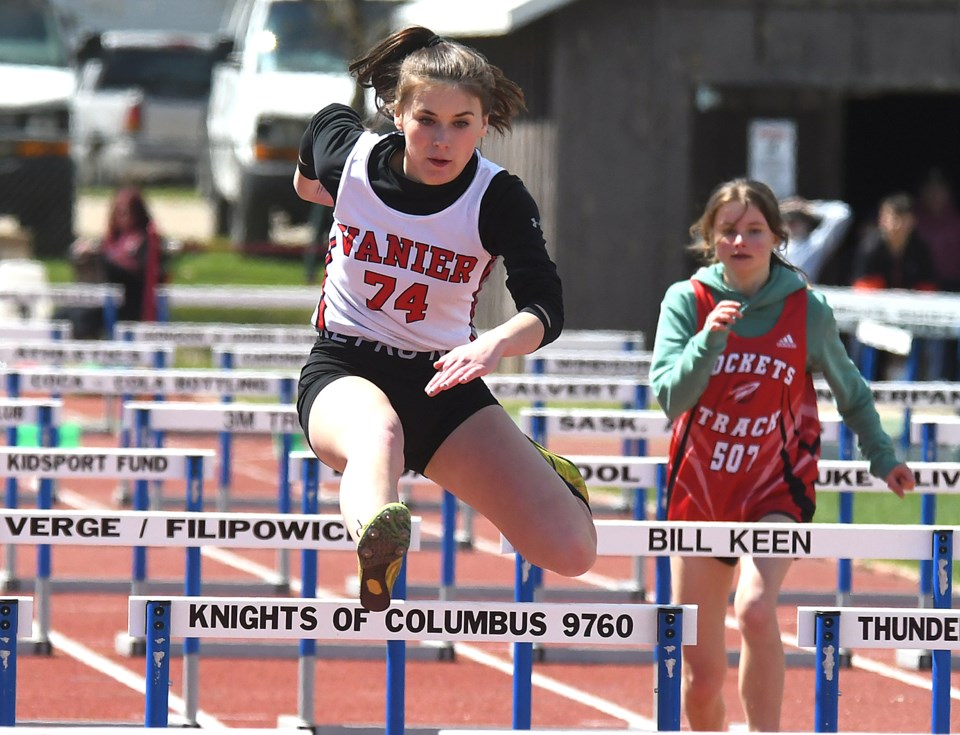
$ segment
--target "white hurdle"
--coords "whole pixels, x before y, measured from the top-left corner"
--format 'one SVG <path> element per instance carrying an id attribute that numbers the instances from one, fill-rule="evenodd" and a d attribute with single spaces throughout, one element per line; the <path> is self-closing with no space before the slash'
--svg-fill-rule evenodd
<path id="1" fill-rule="evenodd" d="M 512 643 L 515 647 L 537 641 L 577 642 L 608 646 L 657 646 L 662 672 L 657 690 L 659 723 L 666 729 L 679 729 L 680 646 L 696 644 L 696 608 L 691 606 L 640 606 L 556 604 L 416 602 L 394 601 L 385 613 L 371 613 L 352 600 L 321 601 L 301 598 L 174 598 L 163 600 L 131 596 L 129 604 L 129 634 L 147 637 L 147 726 L 166 727 L 171 637 L 275 638 L 308 640 L 345 638 L 350 640 L 387 641 L 387 701 L 386 734 L 402 735 L 404 727 L 404 641 L 458 640 Z M 515 721 L 529 728 L 529 676 L 526 691 L 514 687 Z M 313 701 L 298 713 L 304 726 L 313 726 Z"/>
<path id="2" fill-rule="evenodd" d="M 845 607 L 828 609 L 800 606 L 797 612 L 797 632 L 798 646 L 816 649 L 816 678 L 815 723 L 817 732 L 837 732 L 840 670 L 837 653 L 843 648 L 932 650 L 931 733 L 946 733 L 950 731 L 951 689 L 950 685 L 951 651 L 960 650 L 960 616 L 956 611 L 944 609 L 920 609 Z M 948 558 L 947 567 L 953 562 Z"/>
<path id="3" fill-rule="evenodd" d="M 325 549 L 355 551 L 355 546 L 348 536 L 341 517 L 312 514 L 267 514 L 211 513 L 188 507 L 187 512 L 90 510 L 82 511 L 43 510 L 31 511 L 7 510 L 0 524 L 0 543 L 27 545 L 61 545 L 124 546 L 142 550 L 149 546 L 185 548 L 186 561 L 183 589 L 186 598 L 201 596 L 200 547 L 297 549 L 306 554 Z M 34 450 L 19 457 L 6 452 L 8 466 L 12 464 L 16 472 L 75 477 L 110 476 L 130 465 L 137 463 L 146 479 L 157 479 L 185 465 L 192 490 L 188 495 L 202 496 L 203 461 L 212 453 L 195 450 L 104 450 L 99 454 L 91 454 L 89 450 Z M 197 685 L 199 673 L 199 642 L 189 638 L 184 644 L 184 682 L 186 718 L 190 724 L 197 725 Z M 131 648 L 124 653 L 136 652 L 133 642 L 140 640 L 139 651 L 146 650 L 142 638 L 130 637 L 126 631 L 117 640 Z M 410 549 L 419 550 L 419 518 L 413 518 Z M 44 625 L 43 615 L 38 615 L 38 637 Z M 145 590 L 135 587 L 131 594 L 144 594 Z"/>
<path id="4" fill-rule="evenodd" d="M 75 448 L 71 449 L 0 447 L 0 476 L 10 479 L 39 478 L 37 497 L 38 511 L 25 511 L 7 506 L 0 527 L 0 543 L 9 546 L 25 543 L 37 545 L 37 574 L 33 584 L 38 619 L 33 647 L 37 653 L 49 653 L 50 605 L 52 579 L 50 546 L 76 537 L 113 538 L 97 522 L 74 522 L 68 514 L 65 525 L 60 525 L 56 511 L 51 510 L 54 480 L 69 478 L 134 478 L 137 483 L 145 485 L 147 481 L 161 479 L 182 479 L 188 484 L 188 495 L 195 494 L 202 497 L 202 481 L 210 473 L 212 453 L 201 450 L 130 450 L 107 448 Z M 132 581 L 129 588 L 135 593 L 141 589 L 146 575 L 146 558 L 143 548 L 134 548 Z M 19 589 L 26 587 L 26 581 L 14 579 L 9 571 L 4 586 Z M 194 563 L 199 576 L 199 556 Z M 146 523 L 139 529 L 145 533 Z"/>
<path id="5" fill-rule="evenodd" d="M 17 431 L 21 426 L 36 426 L 41 443 L 54 444 L 52 435 L 60 423 L 62 401 L 46 399 L 0 398 L 0 425 L 6 432 L 6 442 L 8 446 L 15 446 L 18 440 Z M 16 553 L 14 547 L 8 545 L 4 550 L 4 559 L 3 568 L 0 572 L 0 589 L 7 590 L 16 588 Z M 15 508 L 20 504 L 20 490 L 17 477 L 8 475 L 4 480 L 4 507 Z M 52 499 L 38 493 L 37 502 L 51 503 Z"/>
<path id="6" fill-rule="evenodd" d="M 72 324 L 69 320 L 54 319 L 48 320 L 0 321 L 0 337 L 5 339 L 22 340 L 49 340 L 70 339 L 72 335 Z"/>
<path id="7" fill-rule="evenodd" d="M 20 365 L 25 363 L 53 365 L 86 364 L 105 366 L 150 367 L 163 367 L 172 357 L 174 353 L 172 345 L 160 343 L 149 343 L 135 344 L 103 340 L 54 340 L 50 341 L 34 340 L 26 340 L 21 342 L 0 345 L 0 360 L 9 365 Z"/>
<path id="8" fill-rule="evenodd" d="M 122 425 L 133 432 L 135 446 L 144 446 L 148 432 L 182 432 L 187 433 L 281 435 L 282 450 L 278 468 L 277 512 L 289 513 L 292 507 L 288 457 L 292 447 L 292 436 L 301 432 L 295 406 L 284 404 L 250 403 L 216 403 L 129 401 L 124 404 Z M 289 555 L 282 549 L 278 553 L 278 571 L 277 588 L 286 588 L 289 584 Z M 218 508 L 227 509 L 231 504 L 229 484 L 221 483 L 218 489 Z M 221 456 L 220 478 L 226 478 L 228 474 L 221 465 L 228 458 Z M 153 507 L 162 507 L 162 498 L 155 497 Z"/>

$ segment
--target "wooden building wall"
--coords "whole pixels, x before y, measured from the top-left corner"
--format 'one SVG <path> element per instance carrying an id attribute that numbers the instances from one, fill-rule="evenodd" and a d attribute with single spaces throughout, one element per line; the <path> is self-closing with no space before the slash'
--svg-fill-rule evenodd
<path id="1" fill-rule="evenodd" d="M 487 148 L 489 155 L 523 177 L 545 210 L 545 230 L 564 279 L 568 328 L 639 328 L 653 336 L 662 295 L 669 284 L 691 273 L 685 250 L 687 230 L 713 185 L 746 172 L 746 125 L 752 117 L 788 117 L 798 121 L 798 190 L 807 197 L 830 197 L 861 190 L 862 197 L 873 196 L 868 182 L 895 157 L 909 158 L 910 146 L 887 150 L 884 145 L 885 117 L 858 119 L 851 133 L 852 106 L 888 95 L 941 96 L 951 116 L 960 98 L 960 4 L 954 0 L 579 0 L 532 24 L 498 39 L 468 39 L 522 84 L 533 102 L 531 113 L 510 140 Z M 849 149 L 860 132 L 869 132 L 878 125 L 876 158 L 861 150 L 853 171 Z M 956 136 L 947 135 L 952 121 L 938 121 L 947 160 L 960 164 Z M 907 138 L 922 142 L 926 134 L 923 120 L 915 119 Z M 704 104 L 705 94 L 714 96 L 714 104 Z"/>

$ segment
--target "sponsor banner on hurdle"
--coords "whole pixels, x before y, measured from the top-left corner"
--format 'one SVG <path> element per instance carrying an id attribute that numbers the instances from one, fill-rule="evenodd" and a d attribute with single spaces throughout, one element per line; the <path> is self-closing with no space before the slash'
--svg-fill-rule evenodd
<path id="1" fill-rule="evenodd" d="M 0 345 L 0 361 L 9 364 L 25 363 L 67 364 L 121 365 L 129 367 L 153 367 L 157 353 L 163 354 L 166 360 L 174 355 L 174 345 L 155 343 L 132 344 L 127 342 L 100 340 L 78 341 L 56 340 L 54 341 L 29 341 Z"/>
<path id="2" fill-rule="evenodd" d="M 129 401 L 124 403 L 122 425 L 127 428 L 133 428 L 135 412 L 145 409 L 148 413 L 149 428 L 156 431 L 187 432 L 216 432 L 227 431 L 232 433 L 247 434 L 302 433 L 295 405 L 245 403 L 214 403 Z"/>
<path id="3" fill-rule="evenodd" d="M 153 322 L 118 322 L 115 328 L 115 333 L 119 339 L 131 339 L 135 341 L 153 341 L 168 342 L 187 347 L 208 347 L 220 344 L 270 344 L 313 343 L 317 337 L 316 328 L 284 325 L 244 325 L 229 323 L 175 323 Z"/>
<path id="4" fill-rule="evenodd" d="M 729 523 L 608 520 L 595 520 L 598 539 L 597 554 L 604 556 L 742 556 L 808 558 L 845 558 L 854 548 L 858 559 L 893 560 L 909 560 L 932 559 L 934 526 L 925 525 L 840 524 L 754 523 Z M 513 554 L 514 548 L 501 535 L 501 552 Z"/>
<path id="5" fill-rule="evenodd" d="M 948 650 L 960 650 L 960 611 L 936 609 L 881 608 L 831 608 L 828 612 L 839 613 L 838 639 L 843 647 Z M 797 614 L 797 646 L 815 648 L 816 617 L 818 612 L 824 612 L 824 608 L 808 607 L 799 607 Z"/>
<path id="6" fill-rule="evenodd" d="M 818 464 L 819 470 L 817 489 L 844 491 L 889 491 L 885 481 L 870 474 L 868 462 L 862 461 L 822 460 Z M 927 494 L 945 494 L 960 492 L 960 462 L 915 462 L 911 461 L 909 465 L 916 481 L 916 492 Z"/>
<path id="7" fill-rule="evenodd" d="M 80 447 L 72 448 L 22 448 L 8 446 L 0 448 L 0 477 L 27 477 L 90 478 L 103 477 L 147 480 L 186 479 L 189 459 L 199 457 L 209 461 L 203 462 L 203 478 L 213 477 L 215 453 L 211 450 L 191 449 L 145 449 Z"/>
<path id="8" fill-rule="evenodd" d="M 611 645 L 656 645 L 658 606 L 600 604 L 395 601 L 383 613 L 371 613 L 354 600 L 333 600 L 254 598 L 172 597 L 170 601 L 170 634 L 183 637 L 224 638 L 330 639 L 368 641 L 405 640 L 417 641 L 530 642 Z M 133 596 L 129 598 L 129 635 L 141 637 L 150 634 L 145 625 L 147 602 L 158 602 L 157 597 Z M 696 645 L 696 606 L 678 606 L 683 612 L 682 645 Z"/>
<path id="9" fill-rule="evenodd" d="M 50 419 L 53 424 L 59 423 L 62 402 L 58 400 L 54 401 L 39 399 L 0 398 L 0 428 L 14 428 L 24 424 L 37 424 L 40 420 L 41 408 L 50 408 Z"/>
<path id="10" fill-rule="evenodd" d="M 301 369 L 310 353 L 310 344 L 296 347 L 279 345 L 215 345 L 212 350 L 214 360 L 216 364 L 222 364 L 225 356 L 229 356 L 232 366 L 238 368 L 289 369 Z"/>
<path id="11" fill-rule="evenodd" d="M 568 377 L 520 374 L 522 375 L 490 375 L 483 378 L 493 394 L 498 400 L 557 401 L 593 401 L 631 403 L 636 399 L 637 388 L 645 383 L 635 378 L 618 378 L 600 379 L 581 377 Z"/>
<path id="12" fill-rule="evenodd" d="M 211 546 L 224 548 L 315 549 L 355 551 L 356 546 L 348 536 L 341 515 L 259 514 L 199 512 L 123 511 L 92 510 L 80 511 L 0 509 L 0 543 L 115 546 L 186 547 Z M 420 544 L 420 518 L 413 518 L 410 549 L 417 552 Z"/>
<path id="13" fill-rule="evenodd" d="M 561 375 L 590 375 L 627 376 L 647 379 L 653 353 L 647 352 L 605 351 L 592 351 L 588 353 L 576 350 L 554 350 L 544 348 L 533 354 L 524 356 L 525 369 L 530 372 L 535 364 L 543 367 L 543 373 Z"/>
<path id="14" fill-rule="evenodd" d="M 589 436 L 604 436 L 621 439 L 645 439 L 670 438 L 673 423 L 659 409 L 599 409 L 521 408 L 520 415 L 524 428 L 529 434 L 533 418 L 538 417 L 544 419 L 546 435 Z M 742 432 L 744 436 L 754 432 L 767 432 L 776 428 L 776 416 L 754 418 L 743 426 L 724 417 L 701 414 L 698 420 L 705 423 L 713 421 L 732 434 Z M 820 417 L 822 441 L 836 441 L 839 436 L 840 416 L 827 414 Z"/>
<path id="15" fill-rule="evenodd" d="M 656 483 L 658 468 L 666 468 L 667 458 L 662 456 L 578 455 L 566 455 L 568 459 L 576 464 L 588 485 L 592 487 L 651 487 Z M 875 492 L 890 492 L 885 480 L 869 474 L 869 462 L 858 460 L 821 460 L 818 464 L 819 473 L 817 483 L 817 490 Z M 910 467 L 915 479 L 917 492 L 945 494 L 960 491 L 960 462 L 911 462 Z"/>
<path id="16" fill-rule="evenodd" d="M 925 382 L 878 381 L 868 383 L 875 402 L 878 406 L 910 408 L 960 408 L 960 383 L 942 382 Z M 833 393 L 825 381 L 816 381 L 815 386 L 818 402 L 833 402 Z"/>
<path id="17" fill-rule="evenodd" d="M 26 392 L 53 392 L 66 395 L 95 394 L 100 395 L 147 394 L 174 395 L 181 394 L 217 396 L 222 395 L 257 397 L 275 397 L 279 395 L 282 380 L 297 380 L 297 373 L 272 373 L 210 369 L 136 369 L 69 367 L 27 367 L 0 369 L 0 376 L 16 376 L 20 384 L 20 390 Z"/>

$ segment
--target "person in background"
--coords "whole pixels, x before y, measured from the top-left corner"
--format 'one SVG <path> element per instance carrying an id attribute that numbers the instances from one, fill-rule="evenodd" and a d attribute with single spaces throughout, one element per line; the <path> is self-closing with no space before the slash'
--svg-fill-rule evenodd
<path id="1" fill-rule="evenodd" d="M 334 103 L 317 112 L 304 134 L 293 185 L 301 199 L 333 207 L 334 224 L 319 301 L 311 319 L 319 334 L 300 376 L 297 406 L 303 432 L 320 460 L 341 472 L 340 505 L 347 530 L 357 544 L 361 605 L 372 611 L 386 610 L 410 540 L 411 512 L 398 499 L 398 482 L 405 467 L 423 474 L 486 516 L 528 562 L 566 576 L 583 575 L 595 562 L 597 541 L 586 486 L 576 465 L 529 440 L 480 379 L 494 370 L 502 358 L 530 353 L 559 337 L 563 324 L 562 286 L 541 232 L 539 209 L 521 180 L 483 157 L 477 147 L 490 128 L 504 133 L 523 106 L 522 90 L 478 52 L 419 26 L 395 31 L 349 67 L 362 86 L 375 89 L 380 113 L 392 121 L 395 131 L 383 135 L 365 129 L 356 110 Z M 497 258 L 502 258 L 517 314 L 480 334 L 472 322 L 478 294 Z"/>
<path id="2" fill-rule="evenodd" d="M 123 288 L 123 302 L 117 310 L 117 319 L 121 321 L 156 321 L 156 290 L 158 285 L 166 280 L 162 241 L 139 188 L 130 186 L 118 189 L 111 202 L 106 231 L 101 239 L 79 239 L 72 245 L 71 252 L 76 278 L 80 281 L 117 284 Z M 103 327 L 102 309 L 96 308 L 81 314 L 74 313 L 68 316 L 74 321 L 75 335 L 79 338 L 94 338 L 101 335 Z"/>
<path id="3" fill-rule="evenodd" d="M 844 422 L 854 431 L 872 474 L 885 479 L 889 488 L 900 497 L 915 485 L 911 471 L 898 460 L 890 437 L 884 432 L 870 390 L 844 349 L 830 305 L 778 251 L 788 234 L 774 193 L 762 182 L 738 178 L 718 186 L 691 231 L 695 250 L 708 262 L 689 279 L 671 285 L 662 302 L 649 376 L 657 401 L 674 426 L 668 456 L 667 519 L 694 521 L 807 523 L 814 517 L 820 448 L 820 426 L 812 375 L 822 372 L 831 389 Z M 739 691 L 749 731 L 778 731 L 784 691 L 785 663 L 777 616 L 778 595 L 793 559 L 780 557 L 725 558 L 678 556 L 670 559 L 674 603 L 698 605 L 698 644 L 683 649 L 683 707 L 692 730 L 724 731 L 728 728 L 722 692 L 727 670 L 726 623 L 729 595 L 735 581 L 734 612 L 741 637 Z"/>
<path id="4" fill-rule="evenodd" d="M 934 170 L 921 187 L 917 197 L 916 216 L 916 231 L 928 244 L 938 278 L 939 291 L 960 292 L 960 215 L 955 206 L 952 190 L 948 182 L 940 172 Z"/>
<path id="5" fill-rule="evenodd" d="M 876 227 L 867 230 L 859 246 L 853 269 L 851 287 L 862 290 L 901 289 L 928 291 L 936 291 L 938 279 L 930 247 L 926 240 L 919 235 L 916 228 L 917 221 L 912 197 L 906 193 L 900 192 L 886 197 L 880 202 Z"/>
<path id="6" fill-rule="evenodd" d="M 781 211 L 789 233 L 784 254 L 786 259 L 806 275 L 810 283 L 819 283 L 823 267 L 844 240 L 852 220 L 852 211 L 849 205 L 841 201 L 806 200 L 800 197 L 792 197 L 781 201 Z"/>
<path id="7" fill-rule="evenodd" d="M 960 292 L 960 215 L 955 206 L 952 188 L 941 172 L 935 168 L 923 183 L 918 193 L 916 211 L 916 230 L 929 245 L 938 280 L 939 290 L 954 293 Z M 951 337 L 931 340 L 929 346 L 928 359 L 933 377 L 952 381 L 958 378 L 958 339 Z"/>

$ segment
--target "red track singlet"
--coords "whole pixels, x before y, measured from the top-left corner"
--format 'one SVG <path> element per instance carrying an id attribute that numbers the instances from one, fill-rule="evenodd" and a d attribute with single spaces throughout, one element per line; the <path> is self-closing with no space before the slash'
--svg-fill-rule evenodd
<path id="1" fill-rule="evenodd" d="M 820 428 L 812 377 L 806 370 L 806 330 L 807 296 L 805 288 L 788 295 L 781 316 L 771 330 L 760 337 L 746 338 L 730 333 L 725 351 L 716 361 L 708 385 L 696 405 L 674 423 L 669 453 L 668 518 L 672 520 L 755 522 L 772 513 L 782 513 L 798 521 L 809 522 L 814 514 L 818 458 L 820 453 Z M 698 310 L 698 324 L 702 326 L 716 302 L 708 287 L 692 279 Z"/>

